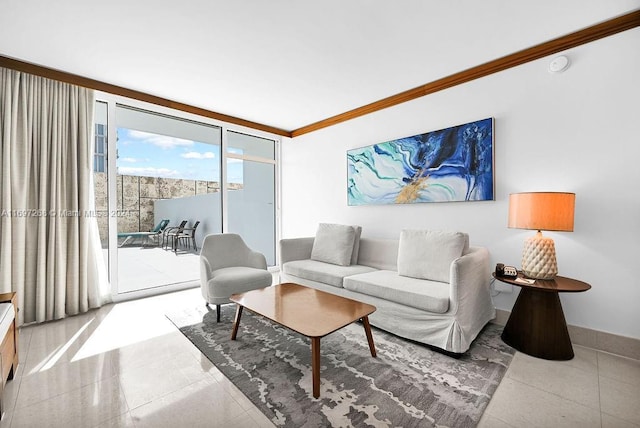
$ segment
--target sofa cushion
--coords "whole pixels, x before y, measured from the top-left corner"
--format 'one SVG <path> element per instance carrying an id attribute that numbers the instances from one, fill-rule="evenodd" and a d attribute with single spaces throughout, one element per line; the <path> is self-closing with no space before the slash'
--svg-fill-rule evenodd
<path id="1" fill-rule="evenodd" d="M 400 237 L 398 255 L 398 273 L 403 276 L 449 283 L 450 279 L 450 266 L 455 259 L 461 256 L 468 236 L 460 232 L 454 232 L 423 230 L 402 230 Z"/>
<path id="2" fill-rule="evenodd" d="M 344 288 L 351 291 L 376 297 L 433 313 L 446 313 L 449 308 L 449 284 L 441 282 L 412 278 L 398 275 L 396 271 L 381 270 L 345 277 L 344 282 Z"/>
<path id="3" fill-rule="evenodd" d="M 361 273 L 374 271 L 375 269 L 370 267 L 357 265 L 343 266 L 306 259 L 308 260 L 299 260 L 287 262 L 283 266 L 284 273 L 306 279 L 331 285 L 337 287 L 343 288 L 343 279 L 347 276 Z"/>
<path id="4" fill-rule="evenodd" d="M 320 223 L 314 241 L 312 249 L 311 258 L 313 260 L 344 266 L 350 265 L 353 253 L 355 235 L 355 231 L 354 227 L 345 225 Z"/>
<path id="5" fill-rule="evenodd" d="M 358 259 L 358 264 L 369 266 L 382 270 L 390 270 L 397 271 L 398 249 L 398 239 L 361 238 Z"/>
<path id="6" fill-rule="evenodd" d="M 359 251 L 360 245 L 360 240 L 361 236 L 362 228 L 361 226 L 352 226 L 354 229 L 355 235 L 354 233 L 354 238 L 353 249 L 351 257 L 351 265 L 355 265 L 358 264 Z"/>

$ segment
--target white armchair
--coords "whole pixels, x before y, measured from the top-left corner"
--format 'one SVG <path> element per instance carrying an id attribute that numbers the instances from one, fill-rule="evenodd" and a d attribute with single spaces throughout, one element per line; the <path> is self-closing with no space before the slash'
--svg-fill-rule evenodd
<path id="1" fill-rule="evenodd" d="M 272 276 L 267 270 L 266 260 L 263 254 L 251 250 L 238 234 L 224 233 L 226 234 L 214 234 L 206 236 L 203 241 L 200 256 L 201 293 L 207 304 L 216 304 L 217 322 L 220 322 L 220 305 L 230 302 L 229 297 L 233 294 L 240 293 L 269 286 L 272 284 Z"/>

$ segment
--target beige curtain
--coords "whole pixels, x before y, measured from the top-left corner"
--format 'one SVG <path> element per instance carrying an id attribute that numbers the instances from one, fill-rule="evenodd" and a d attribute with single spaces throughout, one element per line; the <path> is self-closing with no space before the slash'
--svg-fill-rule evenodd
<path id="1" fill-rule="evenodd" d="M 19 299 L 19 323 L 41 322 L 85 312 L 102 304 L 107 296 L 106 272 L 100 246 L 97 221 L 92 215 L 94 205 L 92 164 L 93 150 L 93 124 L 94 94 L 91 90 L 11 70 L 0 67 L 0 292 L 16 291 Z"/>

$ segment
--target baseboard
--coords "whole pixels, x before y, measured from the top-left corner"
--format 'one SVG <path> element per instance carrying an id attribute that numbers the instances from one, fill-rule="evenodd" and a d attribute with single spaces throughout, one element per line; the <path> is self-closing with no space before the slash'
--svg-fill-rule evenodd
<path id="1" fill-rule="evenodd" d="M 571 340 L 573 344 L 582 346 L 638 360 L 640 360 L 640 339 L 627 337 L 576 326 L 568 325 L 568 329 Z M 509 318 L 510 311 L 496 309 L 496 317 L 492 322 L 496 324 L 504 326 Z"/>

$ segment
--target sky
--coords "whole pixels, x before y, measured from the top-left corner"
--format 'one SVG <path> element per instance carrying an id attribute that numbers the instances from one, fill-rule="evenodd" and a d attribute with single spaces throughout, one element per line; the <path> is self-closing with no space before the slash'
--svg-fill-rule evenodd
<path id="1" fill-rule="evenodd" d="M 118 174 L 127 175 L 199 180 L 220 181 L 220 146 L 124 128 L 118 128 L 117 133 L 118 137 L 117 146 L 118 153 L 117 164 Z M 229 183 L 243 183 L 242 172 L 243 168 L 242 161 L 237 159 L 229 159 L 227 175 Z"/>

